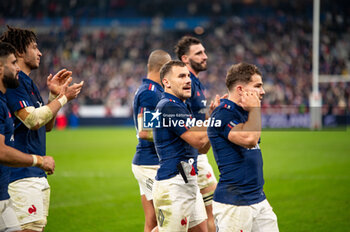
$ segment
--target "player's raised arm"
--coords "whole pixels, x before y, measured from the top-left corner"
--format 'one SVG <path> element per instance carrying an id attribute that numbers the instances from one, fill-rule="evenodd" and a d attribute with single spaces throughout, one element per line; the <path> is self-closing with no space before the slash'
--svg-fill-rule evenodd
<path id="1" fill-rule="evenodd" d="M 228 135 L 228 139 L 232 142 L 238 145 L 242 146 L 246 148 L 251 148 L 255 147 L 258 143 L 261 133 L 261 120 L 260 101 L 257 92 L 243 92 L 241 98 L 241 104 L 242 108 L 249 112 L 248 119 L 245 123 L 240 123 L 234 126 Z"/>
<path id="2" fill-rule="evenodd" d="M 228 102 L 234 102 L 235 106 L 236 107 L 240 108 L 240 111 L 233 111 L 232 119 L 228 125 L 229 128 L 231 128 L 228 134 L 228 140 L 233 143 L 246 148 L 252 148 L 257 145 L 261 134 L 261 101 L 265 92 L 263 88 L 263 84 L 260 71 L 255 66 L 247 64 L 232 65 L 227 74 L 226 83 L 229 91 Z M 227 104 L 223 106 L 229 106 Z"/>
<path id="3" fill-rule="evenodd" d="M 15 112 L 16 117 L 20 119 L 26 127 L 32 130 L 36 130 L 45 125 L 54 117 L 62 106 L 73 99 L 77 97 L 80 92 L 83 85 L 83 82 L 69 86 L 67 86 L 71 83 L 72 79 L 70 76 L 65 82 L 61 89 L 59 96 L 58 96 L 47 105 L 36 108 L 32 106 L 26 107 L 19 110 Z"/>
<path id="4" fill-rule="evenodd" d="M 66 69 L 62 69 L 54 76 L 53 77 L 51 73 L 47 79 L 47 85 L 50 91 L 49 95 L 48 104 L 57 98 L 57 97 L 60 93 L 66 81 L 71 77 L 72 73 L 71 71 L 67 71 Z M 57 114 L 54 114 L 51 120 L 46 124 L 45 123 L 46 130 L 47 132 L 51 131 L 54 126 L 56 117 Z M 78 84 L 75 83 L 69 87 L 71 90 L 76 91 L 80 92 L 83 85 L 83 81 L 82 81 Z"/>

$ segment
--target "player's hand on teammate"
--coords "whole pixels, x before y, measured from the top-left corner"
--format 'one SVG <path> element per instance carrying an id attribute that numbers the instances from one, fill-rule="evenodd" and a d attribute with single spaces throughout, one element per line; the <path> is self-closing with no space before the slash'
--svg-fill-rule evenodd
<path id="1" fill-rule="evenodd" d="M 226 99 L 228 98 L 228 94 L 225 94 L 222 96 L 221 97 L 217 94 L 215 97 L 215 99 L 211 101 L 211 103 L 209 107 L 209 115 L 211 115 L 214 109 L 218 106 L 219 106 L 220 102 L 220 99 Z"/>
<path id="2" fill-rule="evenodd" d="M 55 166 L 55 162 L 53 158 L 54 157 L 48 156 L 43 156 L 43 163 L 41 167 L 41 169 L 42 169 L 47 172 L 48 175 L 52 175 L 54 172 Z"/>
<path id="3" fill-rule="evenodd" d="M 261 104 L 261 100 L 259 99 L 259 95 L 257 91 L 243 91 L 240 95 L 241 98 L 240 105 L 243 109 L 247 111 L 251 111 L 252 109 L 256 109 L 260 108 Z"/>
<path id="4" fill-rule="evenodd" d="M 51 73 L 47 78 L 47 85 L 51 93 L 56 96 L 59 95 L 62 87 L 68 79 L 69 78 L 71 77 L 72 73 L 72 72 L 65 69 L 61 69 L 57 74 L 53 76 Z"/>

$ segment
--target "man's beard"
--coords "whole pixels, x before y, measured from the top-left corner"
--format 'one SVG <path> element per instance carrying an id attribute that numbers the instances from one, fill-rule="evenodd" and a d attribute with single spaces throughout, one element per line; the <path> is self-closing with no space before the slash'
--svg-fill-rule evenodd
<path id="1" fill-rule="evenodd" d="M 192 60 L 192 59 L 188 60 L 190 61 L 190 65 L 195 72 L 199 73 L 199 72 L 207 70 L 207 68 L 206 64 L 203 64 L 203 65 L 200 63 L 198 63 Z"/>
<path id="2" fill-rule="evenodd" d="M 19 80 L 15 77 L 18 75 L 14 76 L 12 74 L 8 75 L 10 74 L 4 74 L 4 76 L 2 80 L 3 84 L 5 88 L 15 89 L 16 88 L 20 85 Z"/>

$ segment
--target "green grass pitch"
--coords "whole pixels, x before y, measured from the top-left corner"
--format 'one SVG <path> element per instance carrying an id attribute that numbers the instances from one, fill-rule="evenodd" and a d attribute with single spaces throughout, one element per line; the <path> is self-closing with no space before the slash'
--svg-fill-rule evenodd
<path id="1" fill-rule="evenodd" d="M 78 231 L 84 232 L 143 231 L 143 215 L 137 183 L 133 176 L 131 169 L 131 163 L 137 142 L 133 128 L 83 128 L 75 130 L 54 131 L 47 134 L 47 153 L 54 156 L 56 161 L 56 170 L 54 175 L 49 177 L 49 182 L 51 186 L 51 203 L 46 232 L 67 232 Z M 278 217 L 280 232 L 323 232 L 350 231 L 350 134 L 349 130 L 331 132 L 265 131 L 262 134 L 261 146 L 264 162 L 265 192 L 269 201 Z M 218 178 L 218 172 L 211 150 L 208 156 Z"/>

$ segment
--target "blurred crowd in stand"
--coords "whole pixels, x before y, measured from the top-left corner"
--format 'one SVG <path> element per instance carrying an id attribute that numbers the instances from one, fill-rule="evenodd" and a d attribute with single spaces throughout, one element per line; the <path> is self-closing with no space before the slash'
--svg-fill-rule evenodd
<path id="1" fill-rule="evenodd" d="M 187 34 L 200 38 L 206 48 L 208 56 L 208 71 L 200 73 L 200 78 L 207 88 L 206 95 L 211 100 L 217 93 L 223 95 L 226 90 L 224 79 L 229 66 L 242 61 L 256 64 L 263 72 L 264 87 L 266 92 L 263 105 L 267 110 L 282 106 L 288 106 L 293 111 L 303 112 L 309 104 L 309 96 L 312 90 L 312 1 L 236 1 L 211 1 L 209 5 L 203 1 L 169 1 L 175 6 L 166 11 L 162 0 L 158 8 L 153 9 L 159 24 L 164 16 L 177 16 L 185 8 L 185 16 L 203 16 L 205 11 L 209 23 L 193 30 L 177 28 L 164 30 L 160 27 L 142 26 L 130 28 L 108 27 L 84 29 L 70 17 L 119 17 L 126 12 L 131 16 L 150 17 L 151 1 L 142 1 L 143 8 L 136 1 L 114 0 L 100 0 L 94 8 L 93 1 L 68 0 L 64 1 L 44 1 L 1 1 L 0 6 L 7 10 L 0 15 L 0 32 L 5 29 L 5 18 L 19 18 L 38 19 L 46 17 L 62 17 L 62 27 L 37 31 L 39 46 L 43 54 L 40 68 L 31 74 L 42 92 L 46 91 L 46 78 L 49 73 L 55 73 L 62 67 L 72 70 L 75 82 L 86 81 L 82 93 L 77 101 L 81 105 L 104 105 L 108 108 L 127 106 L 131 109 L 134 94 L 146 72 L 147 57 L 153 49 L 165 49 L 175 58 L 173 47 L 180 37 Z M 322 6 L 320 42 L 320 74 L 339 75 L 350 75 L 350 34 L 349 3 L 343 2 L 347 6 L 342 8 L 343 0 L 339 4 Z M 350 83 L 320 83 L 324 113 L 336 113 L 337 107 L 350 110 Z M 47 11 L 38 11 L 43 6 Z M 28 28 L 36 29 L 27 24 Z M 234 6 L 242 7 L 237 10 Z"/>

